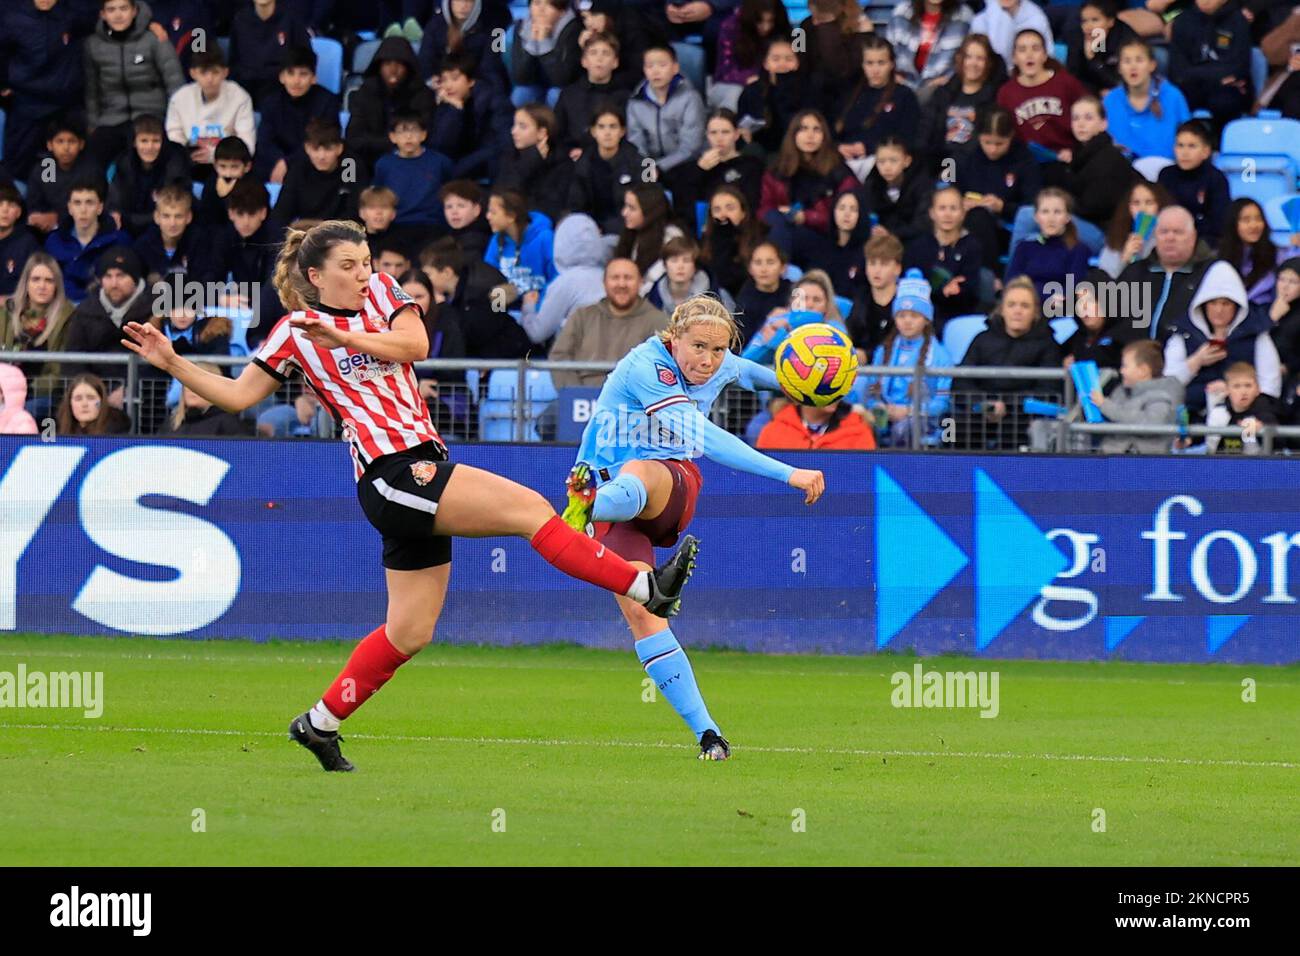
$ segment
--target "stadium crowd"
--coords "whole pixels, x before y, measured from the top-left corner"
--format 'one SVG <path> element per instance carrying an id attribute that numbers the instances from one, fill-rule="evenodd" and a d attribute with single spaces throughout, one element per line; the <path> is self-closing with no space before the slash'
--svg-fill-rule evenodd
<path id="1" fill-rule="evenodd" d="M 0 10 L 0 351 L 121 353 L 122 322 L 154 321 L 189 355 L 249 355 L 281 314 L 270 277 L 285 227 L 343 217 L 365 224 L 376 269 L 391 273 L 425 310 L 431 358 L 619 360 L 690 295 L 712 291 L 739 315 L 744 356 L 769 363 L 788 330 L 818 320 L 846 329 L 866 363 L 900 367 L 898 376 L 860 376 L 851 399 L 825 410 L 794 407 L 777 397 L 729 424 L 766 448 L 869 448 L 914 442 L 916 369 L 953 366 L 1062 368 L 1093 361 L 1103 372 L 1089 400 L 1112 422 L 1300 422 L 1300 198 L 1296 202 L 1300 120 L 1300 8 L 1290 0 L 1088 0 L 1039 6 L 1031 0 L 905 0 L 890 9 L 844 0 L 687 0 L 537 0 L 512 8 L 503 0 L 8 0 Z M 34 432 L 49 417 L 62 435 L 128 432 L 122 365 L 53 362 L 0 365 L 0 433 Z M 1014 448 L 1030 439 L 1022 398 L 1061 399 L 1061 381 L 928 377 L 920 404 L 925 441 Z M 310 393 L 240 420 L 163 381 L 150 430 L 187 435 L 328 435 L 332 428 Z M 1262 110 L 1277 111 L 1282 145 L 1245 163 L 1293 154 L 1271 178 L 1226 166 L 1225 129 Z M 156 281 L 236 284 L 220 302 L 158 310 Z M 454 435 L 473 413 L 444 395 L 463 371 L 422 383 L 436 423 Z M 1103 451 L 1169 451 L 1170 438 L 1107 436 Z M 554 386 L 600 386 L 603 373 L 555 372 Z M 939 437 L 955 415 L 962 434 Z"/>

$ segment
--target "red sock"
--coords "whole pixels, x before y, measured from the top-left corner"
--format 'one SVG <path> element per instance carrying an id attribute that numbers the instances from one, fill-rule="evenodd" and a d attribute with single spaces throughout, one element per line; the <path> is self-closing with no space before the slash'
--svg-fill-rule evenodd
<path id="1" fill-rule="evenodd" d="M 572 529 L 557 514 L 540 528 L 531 539 L 531 546 L 553 566 L 569 575 L 625 596 L 635 583 L 639 571 L 620 556 L 591 538 Z"/>
<path id="2" fill-rule="evenodd" d="M 324 695 L 322 699 L 329 711 L 340 720 L 349 716 L 385 684 L 402 664 L 411 659 L 395 648 L 387 637 L 385 627 L 381 626 L 367 636 L 357 645 L 344 668 Z"/>

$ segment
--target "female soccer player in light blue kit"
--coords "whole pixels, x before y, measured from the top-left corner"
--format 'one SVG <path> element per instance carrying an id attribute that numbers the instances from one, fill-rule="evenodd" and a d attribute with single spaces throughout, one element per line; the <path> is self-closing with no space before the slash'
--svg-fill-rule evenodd
<path id="1" fill-rule="evenodd" d="M 693 459 L 702 455 L 727 467 L 778 480 L 805 493 L 805 504 L 813 505 L 825 490 L 821 471 L 796 469 L 759 452 L 710 421 L 707 415 L 714 401 L 732 382 L 752 391 L 779 389 L 774 371 L 735 355 L 730 349 L 739 344 L 739 328 L 732 314 L 714 297 L 697 294 L 675 308 L 667 329 L 633 349 L 617 365 L 604 383 L 567 482 L 569 503 L 563 519 L 577 530 L 588 530 L 602 543 L 637 567 L 652 568 L 654 547 L 673 547 L 692 519 L 703 480 Z M 722 760 L 730 757 L 730 747 L 706 707 L 687 658 L 666 620 L 620 597 L 618 604 L 632 631 L 639 661 L 698 739 L 701 759 Z"/>

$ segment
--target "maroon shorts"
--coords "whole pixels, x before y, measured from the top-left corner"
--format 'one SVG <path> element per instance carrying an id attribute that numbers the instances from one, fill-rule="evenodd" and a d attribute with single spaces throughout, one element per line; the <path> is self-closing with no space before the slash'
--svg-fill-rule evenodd
<path id="1" fill-rule="evenodd" d="M 673 547 L 693 518 L 702 483 L 702 475 L 693 461 L 664 460 L 659 462 L 667 468 L 672 476 L 673 486 L 662 514 L 651 519 L 637 518 L 627 522 L 596 522 L 594 526 L 598 540 L 628 561 L 640 561 L 654 567 L 654 547 Z"/>

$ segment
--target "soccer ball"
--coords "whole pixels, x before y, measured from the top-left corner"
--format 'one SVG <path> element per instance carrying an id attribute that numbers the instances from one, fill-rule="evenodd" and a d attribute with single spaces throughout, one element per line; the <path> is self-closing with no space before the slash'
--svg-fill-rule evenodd
<path id="1" fill-rule="evenodd" d="M 775 373 L 782 390 L 795 403 L 812 406 L 825 406 L 844 398 L 854 384 L 858 365 L 857 353 L 847 335 L 829 324 L 808 324 L 794 329 L 780 345 L 775 354 Z"/>

